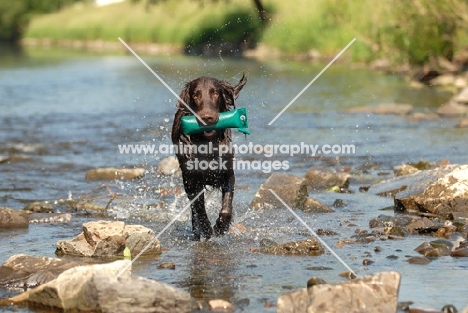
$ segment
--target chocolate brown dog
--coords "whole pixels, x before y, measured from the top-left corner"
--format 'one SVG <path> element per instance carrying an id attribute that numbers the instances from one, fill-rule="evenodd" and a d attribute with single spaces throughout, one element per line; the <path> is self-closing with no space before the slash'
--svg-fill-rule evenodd
<path id="1" fill-rule="evenodd" d="M 187 83 L 179 96 L 185 103 L 178 102 L 172 130 L 172 141 L 175 146 L 179 147 L 176 152 L 182 173 L 184 187 L 188 197 L 191 202 L 207 185 L 222 189 L 222 207 L 214 227 L 212 228 L 205 209 L 204 194 L 200 195 L 191 205 L 192 217 L 192 229 L 194 240 L 200 240 L 201 232 L 207 240 L 214 234 L 218 236 L 227 232 L 231 223 L 232 213 L 232 203 L 234 190 L 235 178 L 233 167 L 233 151 L 219 155 L 219 145 L 231 145 L 231 129 L 214 130 L 190 135 L 183 134 L 181 128 L 181 117 L 187 115 L 193 115 L 185 105 L 186 104 L 208 125 L 216 124 L 221 113 L 235 108 L 235 100 L 247 81 L 246 77 L 243 75 L 238 84 L 233 86 L 226 82 L 213 78 L 201 77 Z M 201 149 L 193 149 L 189 152 L 184 146 L 199 147 L 203 145 L 212 146 L 211 152 Z M 210 164 L 209 168 L 198 166 L 202 164 Z"/>

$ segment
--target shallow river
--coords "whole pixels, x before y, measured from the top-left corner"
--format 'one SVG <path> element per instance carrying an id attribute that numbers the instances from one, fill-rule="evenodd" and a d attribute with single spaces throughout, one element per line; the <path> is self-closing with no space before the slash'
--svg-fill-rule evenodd
<path id="1" fill-rule="evenodd" d="M 56 51 L 26 50 L 0 54 L 0 157 L 19 156 L 20 162 L 0 163 L 0 206 L 21 209 L 31 201 L 91 198 L 106 205 L 110 197 L 101 182 L 85 181 L 86 170 L 97 167 L 142 166 L 147 169 L 146 177 L 136 182 L 107 182 L 108 188 L 120 195 L 111 205 L 109 215 L 103 217 L 74 213 L 72 222 L 67 224 L 33 224 L 26 230 L 0 232 L 0 263 L 17 253 L 55 257 L 55 242 L 79 234 L 83 222 L 105 218 L 146 225 L 158 233 L 187 203 L 185 196 L 162 195 L 157 188 L 182 188 L 180 179 L 160 177 L 154 172 L 159 160 L 168 155 L 120 154 L 117 145 L 140 143 L 160 145 L 170 143 L 170 129 L 175 107 L 175 97 L 132 55 L 97 55 Z M 392 199 L 359 192 L 359 186 L 378 182 L 391 177 L 394 165 L 422 160 L 437 162 L 446 158 L 452 163 L 467 164 L 468 130 L 456 128 L 457 119 L 441 119 L 420 122 L 410 121 L 403 116 L 342 113 L 345 108 L 383 103 L 411 103 L 417 112 L 433 111 L 450 97 L 451 93 L 428 88 L 412 89 L 397 75 L 386 75 L 338 64 L 332 66 L 269 127 L 268 123 L 320 72 L 324 65 L 279 61 L 261 62 L 239 59 L 216 58 L 212 59 L 178 56 L 142 57 L 178 94 L 185 82 L 200 76 L 213 76 L 236 84 L 244 71 L 249 78 L 236 103 L 240 107 L 247 107 L 252 135 L 247 138 L 235 131 L 234 141 L 239 144 L 280 144 L 355 145 L 355 154 L 319 155 L 314 157 L 304 154 L 289 156 L 282 154 L 271 156 L 245 154 L 239 157 L 246 160 L 288 161 L 289 169 L 281 171 L 302 176 L 310 166 L 323 166 L 338 169 L 349 166 L 354 174 L 350 187 L 352 194 L 318 193 L 309 195 L 329 205 L 337 198 L 345 200 L 346 206 L 333 213 L 318 215 L 297 212 L 312 229 L 329 229 L 339 234 L 322 239 L 332 247 L 340 240 L 351 238 L 356 228 L 367 229 L 369 220 L 383 213 L 393 215 L 392 211 L 379 210 L 392 205 Z M 282 242 L 307 238 L 312 235 L 284 208 L 258 212 L 247 209 L 256 191 L 270 174 L 260 170 L 238 170 L 236 178 L 239 186 L 234 199 L 235 223 L 242 223 L 248 231 L 200 243 L 190 242 L 190 223 L 187 211 L 160 239 L 165 250 L 161 256 L 139 259 L 134 264 L 132 273 L 168 283 L 186 290 L 199 299 L 223 298 L 233 303 L 237 312 L 275 312 L 275 307 L 268 307 L 284 292 L 304 287 L 308 278 L 318 276 L 332 283 L 344 280 L 337 274 L 348 270 L 329 253 L 316 257 L 291 257 L 264 255 L 250 251 L 264 238 Z M 379 241 L 366 245 L 350 245 L 334 250 L 359 276 L 384 271 L 399 271 L 402 275 L 399 301 L 414 301 L 416 305 L 440 309 L 445 304 L 453 304 L 460 310 L 468 305 L 466 286 L 467 260 L 442 257 L 425 266 L 407 264 L 406 257 L 415 255 L 414 248 L 431 237 L 413 236 L 401 241 Z M 217 217 L 219 195 L 211 190 L 209 197 L 209 213 L 212 220 Z M 159 270 L 156 265 L 168 261 L 176 262 L 176 270 Z M 19 291 L 0 289 L 0 298 L 12 295 Z M 365 257 L 376 262 L 366 267 L 361 263 Z M 55 210 L 63 212 L 66 208 L 58 204 Z M 375 253 L 374 246 L 380 246 L 383 252 Z M 388 259 L 388 255 L 397 255 L 398 259 Z M 31 312 L 20 307 L 17 312 Z"/>

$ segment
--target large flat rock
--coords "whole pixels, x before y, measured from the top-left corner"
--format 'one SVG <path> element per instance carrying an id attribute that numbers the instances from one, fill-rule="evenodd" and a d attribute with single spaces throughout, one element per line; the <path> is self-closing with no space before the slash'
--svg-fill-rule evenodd
<path id="1" fill-rule="evenodd" d="M 4 229 L 21 228 L 27 228 L 29 224 L 29 216 L 26 212 L 12 209 L 8 208 L 0 208 L 0 230 Z"/>
<path id="2" fill-rule="evenodd" d="M 308 194 L 304 179 L 290 174 L 273 173 L 266 181 L 265 183 L 260 186 L 253 199 L 250 205 L 250 208 L 255 209 L 261 209 L 284 208 L 284 204 L 270 191 L 270 189 L 274 191 L 290 208 L 303 208 L 305 201 L 307 200 Z"/>
<path id="3" fill-rule="evenodd" d="M 65 271 L 55 279 L 34 289 L 7 300 L 6 302 L 17 303 L 26 303 L 30 306 L 69 312 L 117 312 L 140 313 L 191 312 L 199 307 L 197 302 L 186 292 L 166 284 L 140 277 L 130 275 L 130 261 L 121 260 L 110 263 L 81 266 Z"/>
<path id="4" fill-rule="evenodd" d="M 55 258 L 36 256 L 32 256 L 23 254 L 19 254 L 11 257 L 3 264 L 0 267 L 0 286 L 12 288 L 32 288 L 48 282 L 56 278 L 61 273 L 80 264 L 72 261 L 67 261 Z"/>
<path id="5" fill-rule="evenodd" d="M 278 299 L 277 308 L 277 313 L 313 313 L 317 312 L 338 313 L 346 312 L 353 313 L 395 313 L 397 310 L 399 285 L 400 285 L 400 274 L 396 272 L 384 272 L 337 284 L 317 284 L 307 289 L 303 289 L 287 293 L 283 295 Z"/>
<path id="6" fill-rule="evenodd" d="M 305 183 L 309 190 L 317 191 L 318 190 L 324 190 L 333 187 L 338 187 L 341 189 L 347 189 L 349 185 L 350 173 L 338 172 L 330 169 L 314 167 L 308 169 L 305 175 Z"/>
<path id="7" fill-rule="evenodd" d="M 58 241 L 56 248 L 56 254 L 61 255 L 73 255 L 87 257 L 105 257 L 122 256 L 125 247 L 128 247 L 133 255 L 140 253 L 147 245 L 149 245 L 143 254 L 161 254 L 160 241 L 154 238 L 156 234 L 150 229 L 140 225 L 125 225 L 124 222 L 116 221 L 94 221 L 83 224 L 83 232 L 71 240 Z"/>
<path id="8" fill-rule="evenodd" d="M 434 169 L 425 170 L 392 179 L 378 184 L 371 187 L 369 191 L 382 196 L 390 196 L 394 197 L 395 209 L 403 211 L 414 211 L 444 215 L 451 213 L 468 213 L 468 165 L 448 165 Z"/>

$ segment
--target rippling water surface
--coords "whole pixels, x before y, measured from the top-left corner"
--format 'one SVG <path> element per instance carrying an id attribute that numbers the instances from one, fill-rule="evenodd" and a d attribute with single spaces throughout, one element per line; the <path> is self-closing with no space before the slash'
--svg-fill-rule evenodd
<path id="1" fill-rule="evenodd" d="M 0 231 L 0 263 L 15 253 L 54 256 L 55 242 L 79 234 L 82 222 L 105 218 L 146 225 L 158 233 L 187 203 L 185 196 L 165 195 L 158 190 L 182 188 L 180 179 L 159 177 L 154 170 L 158 161 L 167 155 L 135 155 L 119 153 L 118 144 L 146 143 L 158 145 L 170 143 L 170 130 L 175 107 L 175 97 L 132 55 L 93 55 L 50 50 L 46 51 L 27 50 L 20 53 L 2 55 L 0 61 L 0 161 L 15 155 L 17 162 L 0 162 L 0 206 L 20 209 L 32 201 L 51 201 L 59 212 L 67 209 L 57 200 L 91 198 L 105 205 L 109 199 L 108 189 L 119 194 L 105 217 L 75 213 L 70 224 L 30 225 L 29 230 Z M 427 88 L 411 89 L 397 75 L 387 75 L 336 64 L 331 67 L 271 126 L 267 125 L 324 66 L 282 61 L 260 62 L 247 60 L 211 59 L 176 56 L 155 57 L 143 56 L 144 60 L 178 93 L 185 82 L 200 76 L 213 76 L 235 84 L 245 71 L 249 79 L 236 104 L 248 109 L 252 135 L 247 138 L 235 131 L 235 143 L 274 144 L 355 144 L 355 155 L 322 156 L 311 157 L 307 155 L 266 157 L 253 154 L 241 156 L 249 160 L 287 160 L 290 166 L 286 172 L 302 176 L 309 167 L 318 165 L 338 169 L 348 165 L 353 173 L 350 189 L 354 194 L 318 193 L 310 196 L 330 205 L 339 197 L 348 205 L 331 214 L 315 215 L 297 212 L 314 229 L 333 229 L 339 234 L 322 238 L 333 248 L 338 240 L 351 238 L 356 228 L 368 229 L 368 220 L 384 212 L 378 210 L 392 205 L 392 200 L 358 192 L 359 186 L 390 178 L 394 164 L 422 160 L 437 162 L 446 158 L 452 163 L 468 163 L 466 151 L 468 130 L 456 128 L 457 119 L 443 119 L 415 122 L 400 116 L 342 113 L 345 108 L 383 103 L 412 103 L 417 111 L 433 111 L 450 97 L 450 93 Z M 195 297 L 202 299 L 222 298 L 233 302 L 238 312 L 274 312 L 276 308 L 266 308 L 282 293 L 305 286 L 308 277 L 319 276 L 330 282 L 342 281 L 338 274 L 347 269 L 329 253 L 316 257 L 289 257 L 264 255 L 250 252 L 264 237 L 279 242 L 308 238 L 311 234 L 285 209 L 256 212 L 247 209 L 257 188 L 270 174 L 260 171 L 237 171 L 238 187 L 234 200 L 235 222 L 245 225 L 247 233 L 233 234 L 204 243 L 191 243 L 188 211 L 160 239 L 166 251 L 159 257 L 138 259 L 132 268 L 135 274 L 159 280 L 187 290 Z M 411 300 L 418 305 L 439 308 L 450 302 L 461 309 L 468 304 L 465 285 L 466 260 L 442 257 L 425 266 L 411 265 L 404 261 L 407 255 L 415 255 L 414 248 L 428 238 L 414 236 L 401 241 L 379 241 L 366 245 L 351 245 L 335 249 L 348 265 L 361 275 L 394 270 L 402 273 L 400 301 Z M 148 171 L 144 179 L 134 182 L 106 182 L 107 189 L 99 182 L 84 180 L 86 169 L 114 166 L 142 166 Z M 216 218 L 220 196 L 216 191 L 209 191 L 209 213 L 212 220 Z M 176 262 L 176 270 L 158 270 L 156 265 L 166 261 Z M 16 294 L 15 290 L 0 290 L 0 297 Z M 376 262 L 368 267 L 361 264 L 366 256 Z M 382 247 L 382 253 L 373 252 L 376 245 Z M 385 257 L 392 254 L 399 256 L 395 261 Z"/>

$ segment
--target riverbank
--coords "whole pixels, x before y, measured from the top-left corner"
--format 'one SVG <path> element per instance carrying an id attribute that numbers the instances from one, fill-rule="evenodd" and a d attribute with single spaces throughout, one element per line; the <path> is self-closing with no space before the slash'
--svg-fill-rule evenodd
<path id="1" fill-rule="evenodd" d="M 119 36 L 127 42 L 142 45 L 167 45 L 182 50 L 185 54 L 204 55 L 218 55 L 221 49 L 223 55 L 242 55 L 246 51 L 259 51 L 268 57 L 282 55 L 305 59 L 321 56 L 334 56 L 346 46 L 353 38 L 357 39 L 344 57 L 350 62 L 372 62 L 386 58 L 392 65 L 433 63 L 439 57 L 451 59 L 462 52 L 468 40 L 466 28 L 455 25 L 449 36 L 443 30 L 433 33 L 416 32 L 415 29 L 425 29 L 424 25 L 444 24 L 445 20 L 430 13 L 439 8 L 434 4 L 427 3 L 427 12 L 408 4 L 400 5 L 388 0 L 380 1 L 377 8 L 371 0 L 342 2 L 319 0 L 311 4 L 306 0 L 297 0 L 294 5 L 278 0 L 263 1 L 269 16 L 269 20 L 262 24 L 251 0 L 241 0 L 203 4 L 197 1 L 183 0 L 179 1 L 161 1 L 153 5 L 148 5 L 142 1 L 135 3 L 128 1 L 100 7 L 80 4 L 72 6 L 58 12 L 33 18 L 25 34 L 25 38 L 54 43 L 75 42 L 115 42 Z M 406 19 L 412 14 L 422 19 L 417 25 L 410 24 Z M 468 6 L 458 6 L 460 12 L 468 11 Z"/>

